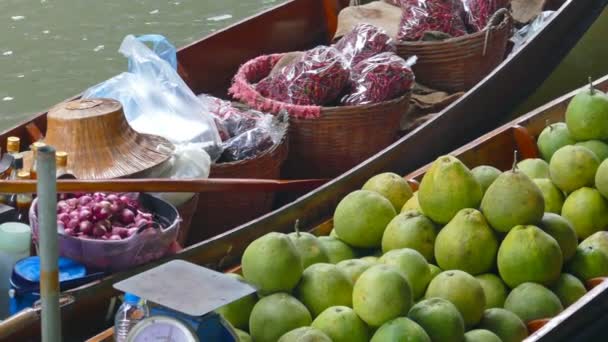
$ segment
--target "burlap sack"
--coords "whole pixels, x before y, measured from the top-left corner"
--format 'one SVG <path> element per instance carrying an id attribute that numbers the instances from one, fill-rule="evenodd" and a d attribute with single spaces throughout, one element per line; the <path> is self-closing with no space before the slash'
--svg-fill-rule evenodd
<path id="1" fill-rule="evenodd" d="M 367 23 L 378 27 L 384 29 L 391 38 L 396 39 L 401 16 L 401 8 L 381 1 L 373 1 L 371 3 L 359 6 L 352 6 L 344 8 L 338 15 L 338 20 L 337 29 L 334 37 L 334 41 L 351 31 L 357 24 L 363 23 Z"/>

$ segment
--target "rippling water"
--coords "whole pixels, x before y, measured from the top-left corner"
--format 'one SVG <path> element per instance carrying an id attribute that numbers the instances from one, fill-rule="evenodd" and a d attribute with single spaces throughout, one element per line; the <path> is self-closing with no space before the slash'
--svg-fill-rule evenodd
<path id="1" fill-rule="evenodd" d="M 54 104 L 126 69 L 126 60 L 116 50 L 126 34 L 163 33 L 175 46 L 182 46 L 237 21 L 280 3 L 284 0 L 118 0 L 93 1 L 88 0 L 0 0 L 0 129 L 7 128 L 31 114 L 46 109 Z"/>

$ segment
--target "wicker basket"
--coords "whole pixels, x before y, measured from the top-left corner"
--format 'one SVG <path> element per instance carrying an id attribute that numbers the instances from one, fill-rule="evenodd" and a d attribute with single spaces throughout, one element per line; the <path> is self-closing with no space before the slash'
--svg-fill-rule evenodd
<path id="1" fill-rule="evenodd" d="M 416 81 L 433 88 L 450 92 L 466 91 L 475 85 L 492 71 L 504 59 L 512 26 L 512 19 L 508 10 L 503 9 L 496 12 L 491 21 L 498 24 L 489 26 L 484 30 L 476 33 L 448 39 L 437 42 L 398 42 L 397 47 L 397 53 L 404 58 L 415 55 L 419 58 L 413 67 L 416 77 Z"/>
<path id="2" fill-rule="evenodd" d="M 253 108 L 274 114 L 286 109 L 290 115 L 289 140 L 289 155 L 286 161 L 283 174 L 285 178 L 333 178 L 355 166 L 389 145 L 396 140 L 401 117 L 406 113 L 409 106 L 410 93 L 390 101 L 374 104 L 354 106 L 327 107 L 291 105 L 265 98 L 258 93 L 253 84 L 269 74 L 282 55 L 278 54 L 256 58 L 244 64 L 239 70 L 230 91 L 232 96 Z"/>
<path id="3" fill-rule="evenodd" d="M 272 210 L 275 194 L 266 192 L 244 193 L 235 192 L 223 193 L 201 193 L 198 199 L 198 203 L 187 240 L 187 245 L 194 244 L 222 233 L 267 213 Z M 279 179 L 281 167 L 287 156 L 288 151 L 287 134 L 282 141 L 263 153 L 253 158 L 234 162 L 215 164 L 211 165 L 210 178 L 240 178 Z"/>

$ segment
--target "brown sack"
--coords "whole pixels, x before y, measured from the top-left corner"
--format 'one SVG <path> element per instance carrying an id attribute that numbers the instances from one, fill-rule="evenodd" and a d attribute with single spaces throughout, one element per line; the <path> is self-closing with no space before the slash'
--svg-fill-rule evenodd
<path id="1" fill-rule="evenodd" d="M 367 23 L 378 27 L 384 29 L 391 38 L 396 39 L 401 16 L 401 8 L 381 1 L 375 1 L 368 4 L 359 6 L 352 6 L 344 8 L 338 15 L 338 23 L 336 32 L 334 36 L 334 41 L 351 31 L 357 25 L 363 23 Z"/>

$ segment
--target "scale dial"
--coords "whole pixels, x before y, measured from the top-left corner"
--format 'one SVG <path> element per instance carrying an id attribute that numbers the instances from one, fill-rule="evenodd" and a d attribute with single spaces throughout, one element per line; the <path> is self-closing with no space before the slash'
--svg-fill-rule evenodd
<path id="1" fill-rule="evenodd" d="M 166 316 L 153 316 L 144 319 L 135 325 L 130 332 L 127 338 L 127 342 L 200 342 L 198 338 L 191 328 L 178 319 Z"/>

